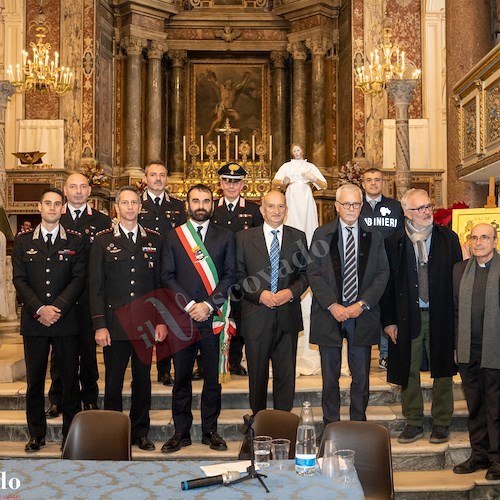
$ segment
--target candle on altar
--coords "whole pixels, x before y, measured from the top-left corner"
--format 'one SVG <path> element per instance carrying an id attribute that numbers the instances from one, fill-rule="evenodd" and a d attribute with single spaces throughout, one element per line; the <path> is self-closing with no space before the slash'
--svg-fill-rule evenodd
<path id="1" fill-rule="evenodd" d="M 269 138 L 269 159 L 271 162 L 272 158 L 272 135 L 270 135 Z"/>
<path id="2" fill-rule="evenodd" d="M 201 162 L 203 162 L 203 135 L 201 135 L 200 138 L 200 142 L 201 146 L 200 151 L 201 149 Z"/>
<path id="3" fill-rule="evenodd" d="M 252 134 L 252 160 L 255 161 L 255 136 L 256 135 Z"/>
<path id="4" fill-rule="evenodd" d="M 495 195 L 495 184 L 496 186 L 495 180 L 495 176 L 490 176 L 489 181 L 489 196 L 494 197 Z"/>
<path id="5" fill-rule="evenodd" d="M 217 135 L 217 157 L 218 161 L 220 161 L 220 157 L 221 141 L 220 135 Z"/>
<path id="6" fill-rule="evenodd" d="M 235 160 L 238 160 L 238 135 L 235 135 Z"/>
<path id="7" fill-rule="evenodd" d="M 184 134 L 183 139 L 183 161 L 186 162 L 186 137 Z"/>

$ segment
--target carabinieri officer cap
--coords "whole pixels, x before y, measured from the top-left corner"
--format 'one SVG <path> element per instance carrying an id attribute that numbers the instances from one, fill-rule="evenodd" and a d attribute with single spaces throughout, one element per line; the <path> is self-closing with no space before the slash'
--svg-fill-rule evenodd
<path id="1" fill-rule="evenodd" d="M 240 180 L 244 178 L 248 173 L 238 164 L 234 162 L 229 162 L 224 165 L 218 170 L 218 174 L 222 179 L 231 181 L 235 182 Z"/>

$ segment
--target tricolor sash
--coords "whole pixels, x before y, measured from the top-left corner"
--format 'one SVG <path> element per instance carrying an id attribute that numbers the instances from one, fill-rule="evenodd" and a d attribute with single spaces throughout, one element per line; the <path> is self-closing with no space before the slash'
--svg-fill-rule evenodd
<path id="1" fill-rule="evenodd" d="M 178 226 L 175 230 L 185 251 L 199 276 L 206 290 L 208 295 L 212 294 L 219 281 L 218 273 L 215 265 L 201 238 L 189 219 L 185 224 Z M 230 380 L 228 358 L 230 342 L 230 336 L 235 334 L 236 330 L 234 320 L 230 318 L 230 304 L 228 298 L 224 303 L 215 313 L 213 317 L 212 328 L 214 335 L 219 335 L 219 381 L 223 383 Z"/>

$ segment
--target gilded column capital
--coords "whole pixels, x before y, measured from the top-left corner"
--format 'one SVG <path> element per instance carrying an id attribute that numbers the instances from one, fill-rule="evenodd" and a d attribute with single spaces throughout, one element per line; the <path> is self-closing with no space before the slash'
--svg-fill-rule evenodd
<path id="1" fill-rule="evenodd" d="M 14 94 L 15 94 L 15 89 L 14 85 L 7 80 L 0 80 L 0 108 L 6 108 L 10 97 Z"/>
<path id="2" fill-rule="evenodd" d="M 288 52 L 286 51 L 271 51 L 270 56 L 271 60 L 273 63 L 274 68 L 284 68 L 286 60 L 287 60 L 288 56 Z"/>
<path id="3" fill-rule="evenodd" d="M 327 37 L 321 36 L 305 40 L 306 46 L 310 49 L 312 54 L 318 56 L 325 56 L 330 49 L 331 49 L 333 45 L 331 41 Z"/>
<path id="4" fill-rule="evenodd" d="M 304 43 L 305 42 L 300 41 L 299 42 L 295 42 L 289 43 L 287 49 L 289 53 L 291 53 L 293 59 L 296 60 L 306 60 L 307 56 L 307 49 Z"/>
<path id="5" fill-rule="evenodd" d="M 164 53 L 168 50 L 166 43 L 153 40 L 154 41 L 150 41 L 147 51 L 148 57 L 151 59 L 160 59 L 162 58 Z"/>
<path id="6" fill-rule="evenodd" d="M 122 39 L 121 45 L 126 51 L 128 55 L 137 55 L 141 54 L 143 49 L 147 47 L 147 40 L 139 37 L 134 36 L 130 36 Z"/>
<path id="7" fill-rule="evenodd" d="M 173 67 L 182 67 L 185 63 L 187 59 L 187 51 L 185 50 L 175 50 L 171 52 L 169 52 L 169 58 L 171 59 Z"/>

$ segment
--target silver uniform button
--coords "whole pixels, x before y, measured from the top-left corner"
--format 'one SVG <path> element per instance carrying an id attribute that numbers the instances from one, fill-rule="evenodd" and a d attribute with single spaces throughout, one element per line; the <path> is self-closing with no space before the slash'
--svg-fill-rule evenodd
<path id="1" fill-rule="evenodd" d="M 47 257 L 47 261 L 50 261 L 52 259 L 49 257 Z"/>
<path id="2" fill-rule="evenodd" d="M 50 273 L 50 269 L 48 268 L 46 268 L 46 273 Z"/>
<path id="3" fill-rule="evenodd" d="M 48 279 L 46 282 L 46 285 L 50 285 L 50 281 Z"/>
<path id="4" fill-rule="evenodd" d="M 135 260 L 135 256 L 131 256 L 131 260 Z"/>
<path id="5" fill-rule="evenodd" d="M 47 292 L 49 293 L 46 293 L 47 298 L 48 297 L 51 297 L 51 293 Z"/>
<path id="6" fill-rule="evenodd" d="M 131 297 L 134 297 L 135 295 L 134 291 L 133 293 L 132 291 L 130 294 Z"/>
<path id="7" fill-rule="evenodd" d="M 130 283 L 131 285 L 135 285 L 135 280 L 131 280 Z"/>
<path id="8" fill-rule="evenodd" d="M 134 273 L 135 272 L 135 268 L 131 268 L 131 272 Z"/>

